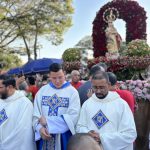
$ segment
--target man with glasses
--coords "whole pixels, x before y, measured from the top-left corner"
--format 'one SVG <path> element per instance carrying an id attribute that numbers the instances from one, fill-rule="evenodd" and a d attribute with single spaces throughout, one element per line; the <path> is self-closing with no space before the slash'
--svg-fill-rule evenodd
<path id="1" fill-rule="evenodd" d="M 16 83 L 15 79 L 10 76 L 4 75 L 0 75 L 0 150 L 35 150 L 35 146 L 33 137 L 32 122 L 33 107 L 31 102 L 27 99 L 23 93 L 16 90 Z"/>
<path id="2" fill-rule="evenodd" d="M 35 133 L 35 139 L 37 142 L 37 149 L 40 150 L 40 149 L 45 150 L 66 150 L 67 142 L 68 141 L 70 136 L 75 133 L 75 129 L 74 128 L 77 122 L 77 120 L 79 115 L 80 107 L 80 103 L 79 96 L 77 90 L 73 87 L 72 87 L 70 83 L 65 81 L 65 77 L 64 72 L 61 65 L 56 63 L 55 63 L 50 66 L 49 78 L 50 77 L 51 82 L 41 88 L 38 92 L 35 97 L 34 104 L 33 125 Z"/>
<path id="3" fill-rule="evenodd" d="M 91 88 L 91 79 L 93 74 L 98 71 L 105 71 L 105 69 L 101 66 L 100 62 L 99 64 L 97 64 L 91 67 L 89 74 L 89 80 L 82 85 L 76 90 L 78 90 L 81 104 L 81 107 L 85 101 L 93 94 L 93 92 Z"/>
<path id="4" fill-rule="evenodd" d="M 85 102 L 82 107 L 79 120 L 77 126 L 77 132 L 82 133 L 88 133 L 99 143 L 101 143 L 104 150 L 133 150 L 133 142 L 135 141 L 136 137 L 136 130 L 133 115 L 127 103 L 122 99 L 120 97 L 117 93 L 109 91 L 109 78 L 106 72 L 96 72 L 92 77 L 92 87 L 94 94 L 86 101 Z"/>

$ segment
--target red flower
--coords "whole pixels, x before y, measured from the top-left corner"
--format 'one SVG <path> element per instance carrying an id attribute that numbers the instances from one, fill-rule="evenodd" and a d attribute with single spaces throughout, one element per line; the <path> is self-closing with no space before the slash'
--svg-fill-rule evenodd
<path id="1" fill-rule="evenodd" d="M 107 53 L 106 43 L 105 30 L 107 26 L 103 19 L 103 14 L 106 9 L 112 7 L 117 8 L 117 9 L 119 12 L 119 19 L 123 19 L 126 23 L 126 41 L 127 43 L 133 40 L 138 39 L 145 39 L 146 41 L 146 19 L 147 19 L 145 10 L 135 1 L 111 1 L 113 2 L 109 2 L 101 8 L 93 22 L 93 32 L 92 34 L 93 38 L 94 56 L 94 57 L 105 56 L 106 51 Z"/>

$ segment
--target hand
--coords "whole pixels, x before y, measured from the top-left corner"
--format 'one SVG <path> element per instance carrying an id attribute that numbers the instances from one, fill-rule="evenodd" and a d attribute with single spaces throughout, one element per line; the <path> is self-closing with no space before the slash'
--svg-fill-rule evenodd
<path id="1" fill-rule="evenodd" d="M 25 81 L 25 76 L 22 76 L 16 79 L 16 85 L 17 89 L 19 89 L 19 85 L 23 82 Z"/>
<path id="2" fill-rule="evenodd" d="M 40 134 L 43 140 L 50 140 L 51 136 L 48 132 L 49 131 L 45 128 L 43 126 L 40 130 Z"/>
<path id="3" fill-rule="evenodd" d="M 39 118 L 39 123 L 43 126 L 47 125 L 46 118 L 43 116 L 41 116 L 40 120 Z"/>
<path id="4" fill-rule="evenodd" d="M 94 138 L 99 144 L 100 142 L 100 138 L 99 133 L 95 132 L 97 131 L 92 130 L 88 132 L 90 136 Z"/>
<path id="5" fill-rule="evenodd" d="M 89 98 L 92 96 L 93 92 L 93 90 L 91 89 L 89 89 L 87 95 L 88 99 Z"/>

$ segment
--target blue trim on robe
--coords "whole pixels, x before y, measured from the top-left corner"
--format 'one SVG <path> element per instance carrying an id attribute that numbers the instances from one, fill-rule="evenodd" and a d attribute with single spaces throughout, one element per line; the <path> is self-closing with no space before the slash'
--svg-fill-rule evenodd
<path id="1" fill-rule="evenodd" d="M 42 150 L 43 143 L 43 139 L 39 139 L 41 140 L 36 141 L 36 144 L 37 150 Z"/>
<path id="2" fill-rule="evenodd" d="M 61 134 L 61 150 L 67 150 L 67 146 L 69 139 L 72 135 L 73 134 L 69 131 L 71 130 L 66 131 L 66 132 Z M 62 114 L 61 116 L 65 122 L 64 116 Z"/>
<path id="3" fill-rule="evenodd" d="M 70 82 L 66 82 L 59 88 L 57 88 L 51 81 L 49 84 L 52 88 L 57 89 L 62 89 L 67 87 L 70 86 Z"/>
<path id="4" fill-rule="evenodd" d="M 72 134 L 69 129 L 68 131 L 62 134 L 61 135 L 61 150 L 67 150 L 67 145 L 69 140 L 72 135 Z M 41 140 L 36 141 L 37 150 L 42 150 L 43 144 L 43 139 L 39 139 Z"/>
<path id="5" fill-rule="evenodd" d="M 61 150 L 67 150 L 67 145 L 69 140 L 72 135 L 72 133 L 70 131 L 70 130 L 62 134 L 61 135 Z"/>

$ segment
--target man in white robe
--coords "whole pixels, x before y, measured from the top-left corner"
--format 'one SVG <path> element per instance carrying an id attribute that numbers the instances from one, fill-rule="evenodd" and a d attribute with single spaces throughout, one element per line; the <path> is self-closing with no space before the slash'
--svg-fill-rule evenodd
<path id="1" fill-rule="evenodd" d="M 104 150 L 133 150 L 133 144 L 137 136 L 136 131 L 133 115 L 127 103 L 122 99 L 120 97 L 117 93 L 113 92 L 109 92 L 109 80 L 108 76 L 106 72 L 98 72 L 93 75 L 92 80 L 92 88 L 94 93 L 83 105 L 81 111 L 79 120 L 77 126 L 77 132 L 82 133 L 89 133 L 97 142 L 101 142 L 102 145 Z"/>
<path id="2" fill-rule="evenodd" d="M 77 90 L 73 87 L 72 87 L 70 83 L 65 81 L 65 78 L 64 73 L 60 64 L 55 63 L 50 66 L 50 78 L 51 82 L 40 89 L 36 95 L 34 102 L 34 103 L 33 126 L 35 131 L 35 140 L 38 141 L 37 143 L 38 150 L 42 149 L 43 150 L 66 150 L 67 143 L 70 136 L 75 133 L 75 128 L 74 128 L 77 122 L 79 114 L 80 108 L 80 103 L 79 96 Z"/>
<path id="3" fill-rule="evenodd" d="M 32 127 L 32 120 L 33 108 L 32 104 L 29 99 L 27 99 L 23 93 L 15 90 L 15 79 L 12 78 L 5 75 L 1 75 L 0 78 L 0 127 L 0 150 L 35 150 L 35 145 Z"/>

